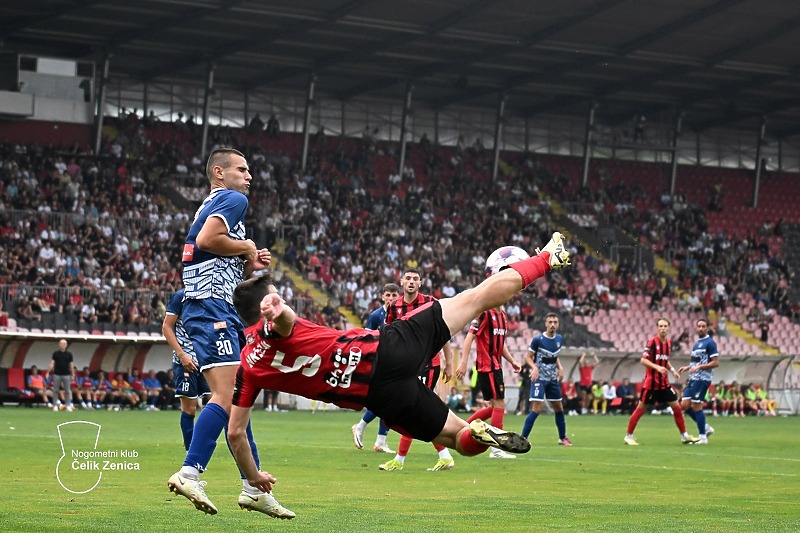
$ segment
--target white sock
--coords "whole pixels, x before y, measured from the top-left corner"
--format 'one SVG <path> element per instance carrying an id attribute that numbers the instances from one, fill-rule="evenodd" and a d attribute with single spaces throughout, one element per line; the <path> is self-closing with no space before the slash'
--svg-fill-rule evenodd
<path id="1" fill-rule="evenodd" d="M 395 460 L 401 464 L 403 464 L 405 459 L 405 456 L 402 456 L 398 454 L 397 456 L 396 454 Z"/>
<path id="2" fill-rule="evenodd" d="M 249 484 L 249 482 L 245 479 L 242 480 L 243 484 L 243 488 L 244 492 L 245 492 L 252 495 L 258 495 L 263 494 L 263 492 L 257 488 Z"/>
<path id="3" fill-rule="evenodd" d="M 365 431 L 367 424 L 362 418 L 358 423 L 357 425 L 357 429 L 361 432 Z"/>
<path id="4" fill-rule="evenodd" d="M 199 474 L 200 474 L 199 470 L 195 467 L 191 466 L 182 466 L 179 472 L 185 477 L 188 477 L 192 479 L 199 479 Z"/>
<path id="5" fill-rule="evenodd" d="M 439 458 L 442 459 L 452 459 L 452 457 L 448 448 L 444 448 L 444 449 L 438 452 Z"/>
<path id="6" fill-rule="evenodd" d="M 386 436 L 382 435 L 378 435 L 375 442 L 375 446 L 382 446 L 386 445 Z"/>

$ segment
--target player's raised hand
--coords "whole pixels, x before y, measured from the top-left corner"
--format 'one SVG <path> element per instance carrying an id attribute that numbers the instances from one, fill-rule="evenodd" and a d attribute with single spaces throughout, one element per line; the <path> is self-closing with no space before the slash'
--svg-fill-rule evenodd
<path id="1" fill-rule="evenodd" d="M 266 248 L 262 248 L 264 249 L 257 250 L 254 258 L 250 261 L 250 265 L 252 268 L 252 270 L 261 270 L 266 268 L 270 265 L 271 261 L 271 252 Z"/>

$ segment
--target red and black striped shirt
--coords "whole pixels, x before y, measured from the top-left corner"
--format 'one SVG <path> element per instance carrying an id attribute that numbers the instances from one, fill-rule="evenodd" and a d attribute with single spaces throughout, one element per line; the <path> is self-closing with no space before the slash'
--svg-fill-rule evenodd
<path id="1" fill-rule="evenodd" d="M 648 341 L 642 356 L 659 367 L 671 368 L 668 361 L 671 355 L 672 347 L 671 339 L 668 338 L 662 341 L 658 336 L 655 336 Z M 669 377 L 669 373 L 663 374 L 646 366 L 646 370 L 643 388 L 651 390 L 659 390 L 671 388 Z"/>
<path id="2" fill-rule="evenodd" d="M 359 410 L 364 407 L 369 388 L 381 332 L 358 328 L 342 331 L 318 325 L 298 317 L 289 337 L 281 337 L 270 330 L 270 324 L 265 325 L 263 320 L 245 330 L 246 344 L 241 354 L 241 363 L 237 372 L 233 400 L 234 405 L 241 407 L 252 407 L 261 389 L 281 391 L 331 403 L 341 407 Z"/>
<path id="3" fill-rule="evenodd" d="M 491 309 L 480 314 L 470 325 L 470 330 L 476 337 L 476 367 L 478 372 L 491 372 L 502 368 L 502 358 L 507 330 L 507 314 L 502 310 Z"/>

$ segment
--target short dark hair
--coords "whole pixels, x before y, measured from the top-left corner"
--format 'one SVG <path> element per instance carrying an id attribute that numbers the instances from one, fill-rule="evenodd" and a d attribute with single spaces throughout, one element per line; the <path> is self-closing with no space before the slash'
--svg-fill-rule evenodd
<path id="1" fill-rule="evenodd" d="M 545 315 L 545 320 L 552 317 L 556 318 L 560 320 L 560 318 L 559 314 L 552 312 L 550 312 Z"/>
<path id="2" fill-rule="evenodd" d="M 387 283 L 383 288 L 383 292 L 393 292 L 400 293 L 402 290 L 397 284 L 393 283 Z"/>
<path id="3" fill-rule="evenodd" d="M 706 318 L 705 317 L 697 319 L 696 324 L 696 325 L 700 323 L 701 322 L 705 323 L 706 326 L 709 326 L 710 324 L 709 320 Z"/>
<path id="4" fill-rule="evenodd" d="M 221 147 L 212 151 L 207 161 L 206 170 L 206 175 L 209 180 L 213 179 L 212 171 L 215 166 L 221 166 L 226 169 L 229 164 L 229 159 L 231 155 L 238 155 L 244 158 L 244 154 L 237 150 L 231 147 Z"/>
<path id="5" fill-rule="evenodd" d="M 272 276 L 269 271 L 259 276 L 250 278 L 242 282 L 234 289 L 233 298 L 233 302 L 237 312 L 246 326 L 250 326 L 258 322 L 261 316 L 260 305 L 261 301 L 269 291 L 269 287 L 272 283 Z"/>

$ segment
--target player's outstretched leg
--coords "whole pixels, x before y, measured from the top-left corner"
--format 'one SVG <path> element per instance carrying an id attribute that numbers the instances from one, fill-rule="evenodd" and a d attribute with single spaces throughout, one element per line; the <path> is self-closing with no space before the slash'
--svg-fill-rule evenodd
<path id="1" fill-rule="evenodd" d="M 482 444 L 508 452 L 519 453 L 526 453 L 530 450 L 531 446 L 528 440 L 516 433 L 496 428 L 488 424 L 481 420 L 476 420 L 469 424 L 470 435 L 474 439 Z"/>
<path id="2" fill-rule="evenodd" d="M 562 268 L 570 265 L 570 253 L 565 249 L 564 236 L 559 232 L 554 232 L 550 241 L 535 256 L 512 264 L 507 268 L 488 278 L 476 287 L 464 291 L 453 297 L 440 300 L 443 318 L 453 335 L 460 330 L 483 311 L 505 304 L 521 290 L 548 272 L 551 268 Z"/>

